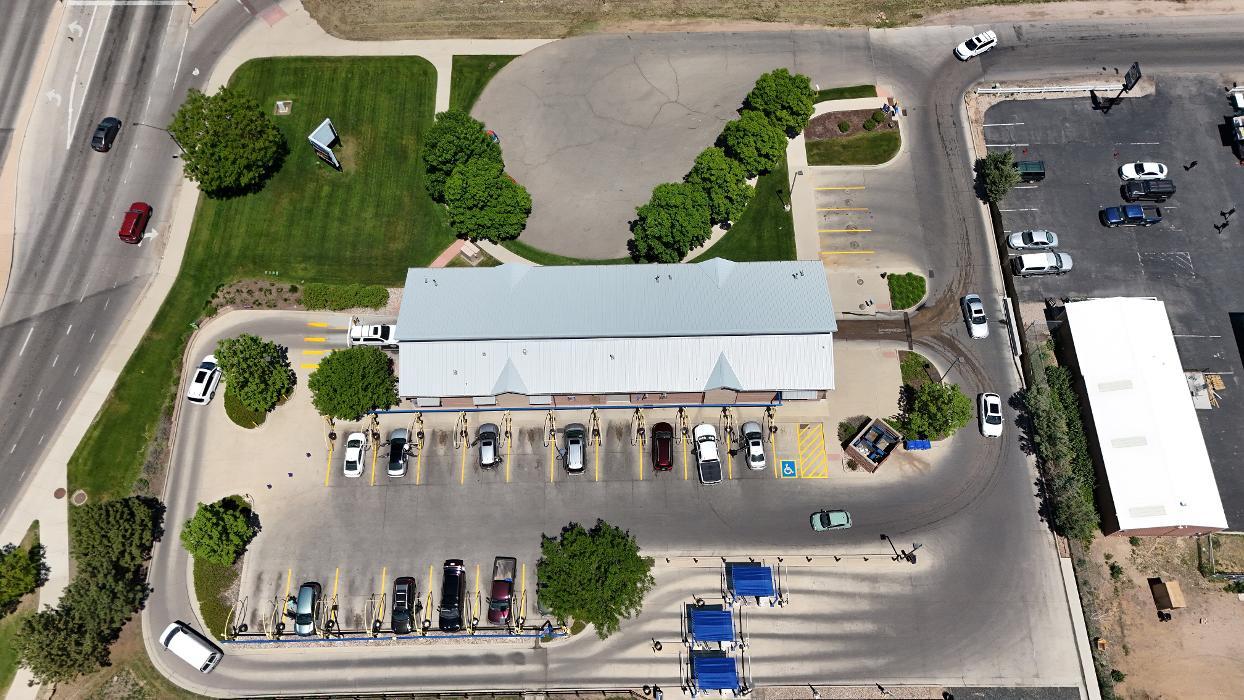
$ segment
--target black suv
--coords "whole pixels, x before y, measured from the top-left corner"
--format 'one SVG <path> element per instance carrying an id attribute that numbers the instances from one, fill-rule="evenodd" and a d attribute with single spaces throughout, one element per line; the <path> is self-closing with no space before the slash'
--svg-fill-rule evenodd
<path id="1" fill-rule="evenodd" d="M 463 629 L 463 603 L 465 596 L 465 570 L 462 560 L 452 559 L 446 561 L 443 568 L 441 597 L 438 612 L 438 627 L 441 632 L 456 632 Z"/>
<path id="2" fill-rule="evenodd" d="M 417 604 L 416 580 L 411 577 L 400 577 L 395 580 L 393 587 L 392 626 L 394 632 L 401 635 L 410 634 L 414 628 L 414 615 Z"/>
<path id="3" fill-rule="evenodd" d="M 1150 180 L 1128 181 L 1121 186 L 1121 194 L 1124 199 L 1129 202 L 1143 201 L 1164 202 L 1175 194 L 1176 190 L 1173 181 L 1162 179 Z"/>

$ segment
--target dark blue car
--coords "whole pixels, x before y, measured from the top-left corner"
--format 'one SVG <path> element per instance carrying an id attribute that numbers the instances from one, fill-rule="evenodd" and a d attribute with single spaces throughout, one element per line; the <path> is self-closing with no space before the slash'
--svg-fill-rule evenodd
<path id="1" fill-rule="evenodd" d="M 1130 226 L 1148 226 L 1156 224 L 1162 221 L 1162 213 L 1160 207 L 1147 205 L 1123 205 L 1104 208 L 1099 215 L 1102 224 L 1107 227 Z"/>

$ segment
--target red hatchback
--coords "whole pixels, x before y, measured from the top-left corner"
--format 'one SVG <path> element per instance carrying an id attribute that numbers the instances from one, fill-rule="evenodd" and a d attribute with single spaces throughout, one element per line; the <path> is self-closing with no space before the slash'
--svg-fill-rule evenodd
<path id="1" fill-rule="evenodd" d="M 654 471 L 669 471 L 672 467 L 672 447 L 674 434 L 672 426 L 664 421 L 653 426 L 652 433 L 652 458 Z"/>
<path id="2" fill-rule="evenodd" d="M 134 202 L 124 216 L 124 219 L 118 234 L 120 239 L 125 243 L 138 244 L 142 239 L 152 213 L 151 206 L 143 202 Z"/>

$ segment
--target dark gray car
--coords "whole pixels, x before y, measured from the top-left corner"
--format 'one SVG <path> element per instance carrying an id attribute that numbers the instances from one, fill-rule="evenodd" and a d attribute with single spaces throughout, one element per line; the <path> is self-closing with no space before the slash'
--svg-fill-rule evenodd
<path id="1" fill-rule="evenodd" d="M 316 582 L 306 582 L 300 586 L 296 600 L 294 612 L 294 632 L 300 636 L 309 636 L 315 633 L 315 622 L 314 618 L 317 605 L 321 595 L 321 585 Z"/>

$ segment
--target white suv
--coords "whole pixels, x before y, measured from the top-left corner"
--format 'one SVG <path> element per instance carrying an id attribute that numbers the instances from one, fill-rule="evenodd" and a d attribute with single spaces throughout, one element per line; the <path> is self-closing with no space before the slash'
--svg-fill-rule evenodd
<path id="1" fill-rule="evenodd" d="M 221 375 L 221 370 L 214 355 L 207 355 L 196 369 L 187 389 L 187 401 L 198 404 L 206 404 L 210 402 L 216 392 Z"/>
<path id="2" fill-rule="evenodd" d="M 1049 251 L 1038 253 L 1032 253 L 1011 257 L 1011 263 L 1014 274 L 1021 277 L 1038 275 L 1063 274 L 1071 270 L 1073 266 L 1072 258 L 1067 253 Z"/>
<path id="3" fill-rule="evenodd" d="M 709 424 L 698 424 L 693 431 L 699 478 L 702 484 L 713 484 L 720 483 L 722 479 L 722 473 L 715 427 Z"/>

